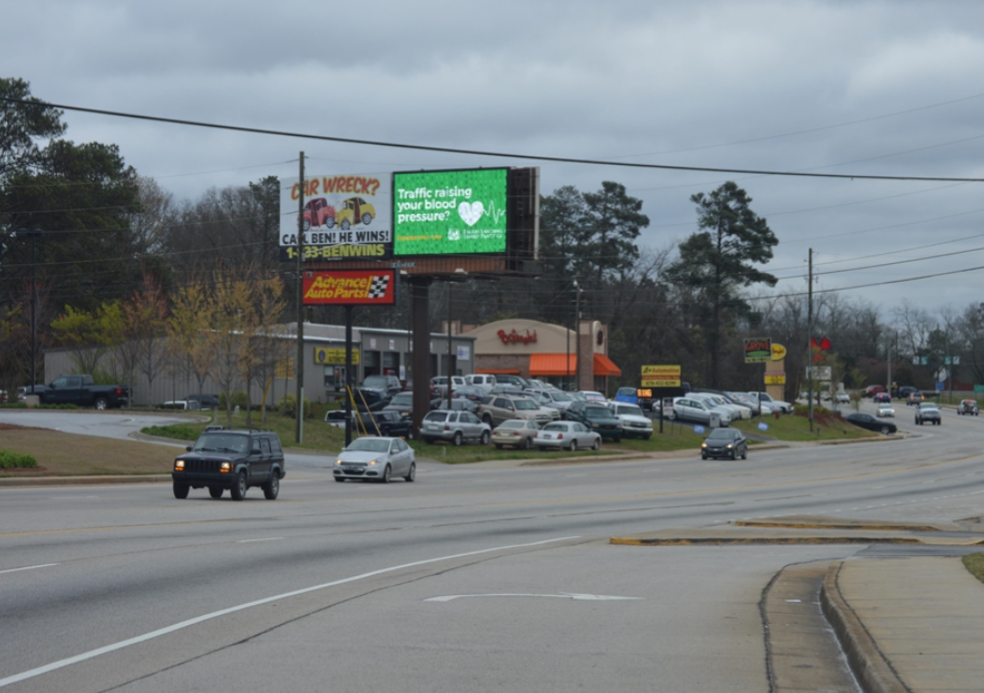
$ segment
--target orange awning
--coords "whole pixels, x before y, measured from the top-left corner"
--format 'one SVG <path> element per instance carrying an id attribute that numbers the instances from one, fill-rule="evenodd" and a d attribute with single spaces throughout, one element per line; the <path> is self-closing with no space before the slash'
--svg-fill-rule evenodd
<path id="1" fill-rule="evenodd" d="M 538 376 L 566 376 L 576 374 L 576 354 L 562 354 L 532 354 L 530 357 L 530 375 L 535 377 Z"/>
<path id="2" fill-rule="evenodd" d="M 489 374 L 493 375 L 500 374 L 519 375 L 521 371 L 518 369 L 496 369 L 478 368 L 473 371 L 477 374 Z"/>
<path id="3" fill-rule="evenodd" d="M 615 364 L 605 355 L 596 353 L 594 354 L 593 367 L 595 376 L 604 376 L 608 377 L 615 376 L 621 376 L 622 372 L 620 368 Z"/>

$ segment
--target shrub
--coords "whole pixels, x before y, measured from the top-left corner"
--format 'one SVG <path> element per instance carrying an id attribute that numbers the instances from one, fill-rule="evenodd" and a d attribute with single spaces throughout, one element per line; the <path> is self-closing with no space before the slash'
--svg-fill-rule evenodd
<path id="1" fill-rule="evenodd" d="M 286 394 L 282 396 L 279 405 L 280 413 L 291 418 L 296 418 L 296 399 L 294 395 Z M 304 415 L 305 419 L 310 419 L 314 417 L 314 412 L 311 401 L 305 397 L 304 400 Z"/>
<path id="2" fill-rule="evenodd" d="M 31 455 L 18 453 L 5 450 L 0 450 L 0 469 L 35 468 L 38 466 L 35 458 Z"/>

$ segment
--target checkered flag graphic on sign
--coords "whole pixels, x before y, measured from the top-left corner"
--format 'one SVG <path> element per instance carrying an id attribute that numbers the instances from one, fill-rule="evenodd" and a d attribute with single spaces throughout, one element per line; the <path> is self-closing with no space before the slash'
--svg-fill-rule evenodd
<path id="1" fill-rule="evenodd" d="M 389 283 L 390 276 L 386 275 L 382 276 L 371 276 L 371 284 L 368 293 L 368 299 L 379 299 L 384 297 Z"/>

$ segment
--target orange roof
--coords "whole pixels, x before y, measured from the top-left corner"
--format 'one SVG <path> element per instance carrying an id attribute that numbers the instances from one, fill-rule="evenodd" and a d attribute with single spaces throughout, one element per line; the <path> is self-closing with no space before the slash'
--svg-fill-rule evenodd
<path id="1" fill-rule="evenodd" d="M 535 377 L 538 376 L 564 376 L 573 375 L 576 371 L 576 354 L 530 354 L 530 375 Z M 565 371 L 565 361 L 567 366 Z"/>
<path id="2" fill-rule="evenodd" d="M 604 354 L 595 353 L 593 361 L 594 376 L 621 376 L 622 372 L 620 368 L 615 364 Z"/>

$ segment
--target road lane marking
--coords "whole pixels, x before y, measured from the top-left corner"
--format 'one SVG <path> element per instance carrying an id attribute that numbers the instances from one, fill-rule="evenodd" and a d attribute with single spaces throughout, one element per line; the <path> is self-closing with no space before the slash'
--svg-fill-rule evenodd
<path id="1" fill-rule="evenodd" d="M 569 536 L 529 543 L 496 547 L 418 561 L 376 570 L 342 579 L 280 594 L 224 609 L 190 619 L 137 636 L 92 650 L 17 674 L 0 679 L 0 688 L 19 682 L 134 645 L 142 643 L 220 617 L 279 600 L 309 593 L 332 587 L 350 583 L 401 570 L 439 562 L 475 556 L 494 552 L 533 547 L 581 538 L 577 536 Z"/>
<path id="2" fill-rule="evenodd" d="M 448 595 L 429 598 L 422 600 L 429 602 L 449 602 L 453 600 L 465 598 L 510 597 L 559 598 L 564 599 L 590 601 L 617 601 L 644 600 L 644 598 L 635 597 L 613 596 L 570 593 L 547 594 L 499 593 L 493 593 L 491 594 L 474 594 Z"/>
<path id="3" fill-rule="evenodd" d="M 59 565 L 56 563 L 49 564 L 43 564 L 37 565 L 4 570 L 0 570 L 0 574 L 4 574 L 17 572 L 37 569 L 56 566 Z"/>
<path id="4" fill-rule="evenodd" d="M 241 540 L 239 540 L 235 543 L 250 543 L 267 541 L 280 540 L 284 539 L 284 537 L 270 537 L 266 538 L 260 538 Z"/>

